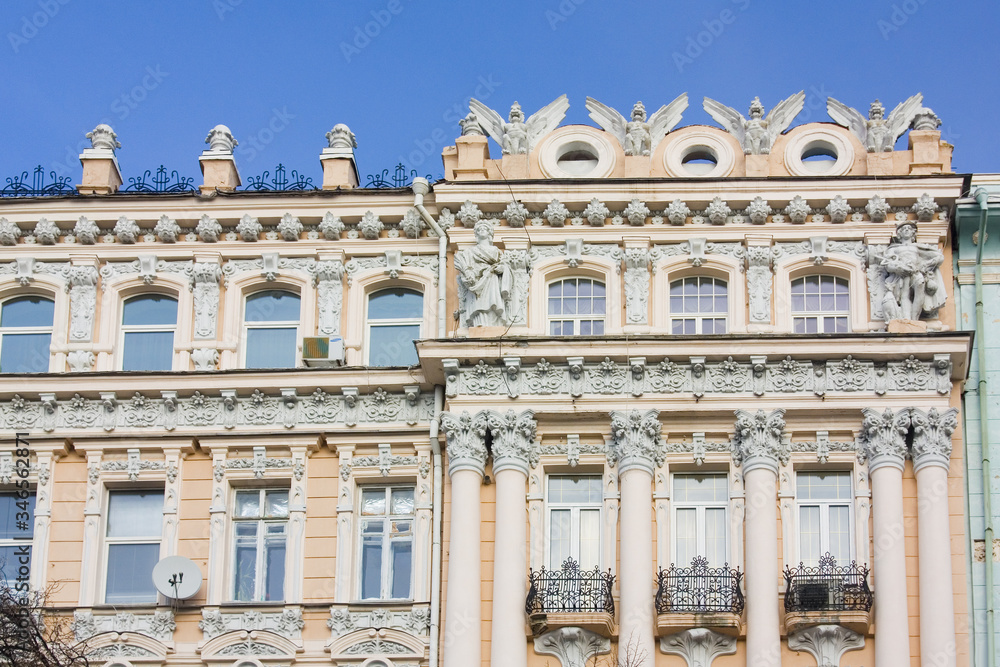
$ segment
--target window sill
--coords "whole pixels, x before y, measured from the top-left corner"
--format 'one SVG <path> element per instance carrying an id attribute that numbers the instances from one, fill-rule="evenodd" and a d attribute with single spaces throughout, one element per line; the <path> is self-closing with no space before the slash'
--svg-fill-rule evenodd
<path id="1" fill-rule="evenodd" d="M 370 599 L 366 600 L 350 600 L 347 604 L 351 606 L 382 607 L 407 606 L 411 606 L 419 603 L 412 599 L 391 599 L 387 600 L 383 599 Z"/>
<path id="2" fill-rule="evenodd" d="M 226 601 L 219 604 L 220 608 L 234 608 L 257 607 L 261 607 L 284 608 L 288 603 L 281 601 Z"/>
<path id="3" fill-rule="evenodd" d="M 144 603 L 101 603 L 93 605 L 92 610 L 97 611 L 107 611 L 134 610 L 154 610 L 158 608 L 165 608 L 171 606 L 168 604 L 161 604 L 157 602 L 148 602 Z"/>

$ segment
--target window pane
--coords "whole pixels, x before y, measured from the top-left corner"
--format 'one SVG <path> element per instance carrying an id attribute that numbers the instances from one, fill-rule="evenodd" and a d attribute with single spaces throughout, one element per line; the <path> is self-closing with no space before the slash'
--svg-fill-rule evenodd
<path id="1" fill-rule="evenodd" d="M 237 545 L 235 553 L 234 574 L 234 600 L 239 601 L 253 601 L 255 591 L 256 543 L 247 545 Z"/>
<path id="2" fill-rule="evenodd" d="M 392 560 L 391 584 L 390 597 L 397 599 L 405 599 L 410 597 L 410 581 L 412 565 L 411 552 L 413 547 L 409 541 L 394 541 L 391 546 Z"/>
<path id="3" fill-rule="evenodd" d="M 420 337 L 420 325 L 415 323 L 410 325 L 371 326 L 369 330 L 369 365 L 382 367 L 395 366 L 410 366 L 418 363 L 417 352 L 412 342 Z"/>
<path id="4" fill-rule="evenodd" d="M 800 510 L 799 518 L 800 542 L 800 560 L 807 565 L 817 565 L 820 555 L 820 508 L 816 506 L 802 506 Z"/>
<path id="5" fill-rule="evenodd" d="M 123 370 L 153 371 L 166 370 L 172 370 L 174 332 L 169 332 L 127 332 L 124 336 Z"/>
<path id="6" fill-rule="evenodd" d="M 423 319 L 423 297 L 421 293 L 413 290 L 403 289 L 390 289 L 376 292 L 369 297 L 368 308 L 368 319 Z"/>
<path id="7" fill-rule="evenodd" d="M 707 502 L 724 503 L 728 501 L 728 483 L 726 475 L 674 475 L 674 494 L 676 502 L 682 503 L 701 502 Z"/>
<path id="8" fill-rule="evenodd" d="M 108 546 L 107 582 L 105 602 L 110 604 L 119 603 L 156 603 L 157 595 L 152 580 L 152 570 L 159 557 L 160 544 L 121 544 Z M 157 532 L 159 532 L 159 522 L 157 522 Z"/>
<path id="9" fill-rule="evenodd" d="M 5 302 L 0 310 L 0 326 L 5 328 L 12 327 L 52 327 L 54 317 L 54 301 L 34 296 L 29 296 L 12 299 Z"/>
<path id="10" fill-rule="evenodd" d="M 829 510 L 829 551 L 839 564 L 846 564 L 850 562 L 850 531 L 849 508 L 845 506 L 832 506 Z"/>
<path id="11" fill-rule="evenodd" d="M 727 562 L 726 545 L 726 510 L 722 508 L 706 508 L 705 513 L 705 545 L 706 551 L 705 556 L 708 560 L 711 567 L 718 567 Z"/>
<path id="12" fill-rule="evenodd" d="M 15 586 L 18 577 L 22 567 L 26 567 L 29 573 L 31 566 L 30 545 L 26 563 L 22 563 L 21 559 L 25 558 L 21 553 L 19 546 L 9 545 L 11 546 L 0 546 L 0 588 L 7 586 Z M 25 541 L 25 545 L 29 544 Z"/>
<path id="13" fill-rule="evenodd" d="M 697 527 L 696 516 L 697 510 L 693 508 L 679 508 L 676 512 L 675 530 L 676 540 L 676 565 L 683 567 L 689 566 L 697 553 Z"/>
<path id="14" fill-rule="evenodd" d="M 266 567 L 265 574 L 266 580 L 264 584 L 265 592 L 265 601 L 283 601 L 283 588 L 285 573 L 285 544 L 283 535 L 280 540 L 274 539 L 269 540 L 266 546 Z"/>
<path id="15" fill-rule="evenodd" d="M 412 514 L 413 510 L 413 489 L 394 489 L 391 493 L 391 513 L 394 515 L 405 515 Z"/>
<path id="16" fill-rule="evenodd" d="M 844 472 L 799 472 L 797 478 L 797 494 L 799 498 L 807 500 L 849 500 L 851 496 L 851 484 L 850 473 Z"/>
<path id="17" fill-rule="evenodd" d="M 159 295 L 146 295 L 127 300 L 124 305 L 122 325 L 166 325 L 175 326 L 177 319 L 177 301 L 170 297 Z"/>
<path id="18" fill-rule="evenodd" d="M 296 358 L 296 328 L 252 328 L 247 330 L 246 368 L 291 368 L 295 366 Z"/>
<path id="19" fill-rule="evenodd" d="M 361 566 L 361 599 L 376 599 L 381 597 L 381 543 L 382 537 L 381 535 L 374 537 L 365 537 L 362 545 Z"/>
<path id="20" fill-rule="evenodd" d="M 550 514 L 549 544 L 550 552 L 550 569 L 555 570 L 560 568 L 565 560 L 570 557 L 571 523 L 571 510 L 552 510 Z"/>
<path id="21" fill-rule="evenodd" d="M 381 515 L 386 513 L 386 491 L 382 488 L 364 489 L 362 492 L 362 515 Z"/>
<path id="22" fill-rule="evenodd" d="M 600 510 L 596 509 L 580 511 L 579 549 L 581 570 L 592 569 L 600 565 Z"/>
<path id="23" fill-rule="evenodd" d="M 549 502 L 558 503 L 600 503 L 602 499 L 602 485 L 601 478 L 597 476 L 552 476 L 549 481 Z"/>
<path id="24" fill-rule="evenodd" d="M 21 537 L 31 537 L 33 533 L 35 498 L 33 494 L 22 500 L 14 494 L 1 494 L 0 499 L 0 539 L 11 539 Z M 17 518 L 17 514 L 26 511 L 30 517 L 26 520 Z M 21 507 L 17 507 L 20 502 Z"/>
<path id="25" fill-rule="evenodd" d="M 160 538 L 162 527 L 163 491 L 115 491 L 110 494 L 109 501 L 107 528 L 108 537 L 139 537 Z"/>
<path id="26" fill-rule="evenodd" d="M 288 491 L 268 491 L 266 494 L 266 516 L 273 517 L 288 517 Z"/>
<path id="27" fill-rule="evenodd" d="M 298 322 L 300 315 L 300 297 L 294 293 L 282 291 L 266 291 L 253 294 L 246 298 L 245 322 L 268 322 L 272 321 L 291 322 Z"/>
<path id="28" fill-rule="evenodd" d="M 2 349 L 0 349 L 0 372 L 20 373 L 25 372 L 48 372 L 49 366 L 51 333 L 40 333 L 38 334 L 3 334 L 2 339 Z"/>
<path id="29" fill-rule="evenodd" d="M 260 517 L 260 491 L 242 491 L 236 493 L 236 517 Z"/>

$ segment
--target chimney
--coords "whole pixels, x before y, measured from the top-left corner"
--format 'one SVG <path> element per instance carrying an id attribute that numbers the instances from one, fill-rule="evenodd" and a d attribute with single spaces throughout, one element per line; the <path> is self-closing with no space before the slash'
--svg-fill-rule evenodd
<path id="1" fill-rule="evenodd" d="M 82 182 L 77 187 L 78 192 L 85 195 L 100 194 L 114 194 L 123 183 L 115 151 L 122 146 L 117 140 L 117 136 L 111 127 L 105 124 L 100 124 L 85 136 L 91 140 L 92 147 L 84 149 L 79 158 L 83 167 Z"/>
<path id="2" fill-rule="evenodd" d="M 203 183 L 200 187 L 202 195 L 210 194 L 216 191 L 232 192 L 242 183 L 234 160 L 233 149 L 238 143 L 227 126 L 221 124 L 214 127 L 209 133 L 204 142 L 209 144 L 209 150 L 204 150 L 199 158 L 201 170 L 203 174 Z"/>
<path id="3" fill-rule="evenodd" d="M 359 187 L 359 178 L 354 156 L 354 150 L 357 146 L 355 136 L 345 124 L 337 124 L 326 135 L 328 142 L 328 147 L 321 152 L 320 160 L 323 167 L 323 190 Z"/>

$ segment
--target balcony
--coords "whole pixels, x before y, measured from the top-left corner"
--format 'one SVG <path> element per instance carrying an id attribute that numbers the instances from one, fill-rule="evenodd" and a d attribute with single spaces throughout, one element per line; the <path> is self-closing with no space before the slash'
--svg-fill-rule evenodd
<path id="1" fill-rule="evenodd" d="M 530 586 L 525 607 L 532 633 L 535 636 L 559 627 L 581 627 L 605 636 L 612 636 L 615 606 L 612 591 L 615 577 L 610 571 L 602 572 L 599 567 L 581 571 L 579 563 L 569 557 L 559 570 L 547 570 L 544 566 L 539 570 L 528 573 Z"/>
<path id="2" fill-rule="evenodd" d="M 867 633 L 870 623 L 870 612 L 873 602 L 873 595 L 868 584 L 869 568 L 852 561 L 849 565 L 838 566 L 835 560 L 828 552 L 814 568 L 800 564 L 795 570 L 787 566 L 784 573 L 786 584 L 784 604 L 786 614 L 785 623 L 788 632 L 821 624 L 840 624 L 862 634 Z"/>
<path id="3" fill-rule="evenodd" d="M 655 600 L 657 615 L 657 627 L 659 635 L 665 635 L 696 627 L 709 627 L 724 633 L 738 635 L 742 628 L 742 614 L 744 607 L 744 597 L 741 586 L 743 575 L 738 568 L 730 568 L 728 564 L 715 568 L 709 568 L 707 559 L 699 556 L 693 559 L 690 567 L 677 567 L 673 564 L 668 570 L 660 569 L 658 576 L 658 588 Z"/>

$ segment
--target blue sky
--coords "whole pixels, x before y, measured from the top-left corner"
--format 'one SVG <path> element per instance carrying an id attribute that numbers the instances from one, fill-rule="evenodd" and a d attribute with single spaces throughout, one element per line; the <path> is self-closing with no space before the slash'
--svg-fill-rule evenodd
<path id="1" fill-rule="evenodd" d="M 530 114 L 564 92 L 571 104 L 565 123 L 590 123 L 583 102 L 588 94 L 626 113 L 637 98 L 653 110 L 686 90 L 693 101 L 680 124 L 713 123 L 699 103 L 706 94 L 743 111 L 756 94 L 767 107 L 803 88 L 807 105 L 795 122 L 825 121 L 827 94 L 863 111 L 878 96 L 888 109 L 918 90 L 943 121 L 943 136 L 956 146 L 953 167 L 960 172 L 1000 171 L 1000 132 L 995 131 L 1000 100 L 1000 4 L 994 1 L 874 0 L 835 3 L 750 0 L 709 0 L 689 3 L 594 0 L 550 0 L 491 3 L 370 0 L 347 2 L 236 0 L 4 0 L 0 5 L 0 83 L 5 139 L 0 156 L 0 179 L 40 165 L 80 180 L 79 154 L 86 132 L 102 121 L 111 123 L 123 145 L 118 154 L 125 180 L 163 164 L 201 182 L 197 159 L 209 128 L 226 123 L 240 142 L 236 158 L 244 181 L 281 163 L 321 182 L 320 154 L 332 125 L 346 122 L 358 137 L 357 162 L 363 178 L 399 162 L 437 178 L 442 172 L 440 151 L 460 133 L 456 120 L 467 112 L 466 99 L 473 95 L 505 114 L 514 99 Z"/>

